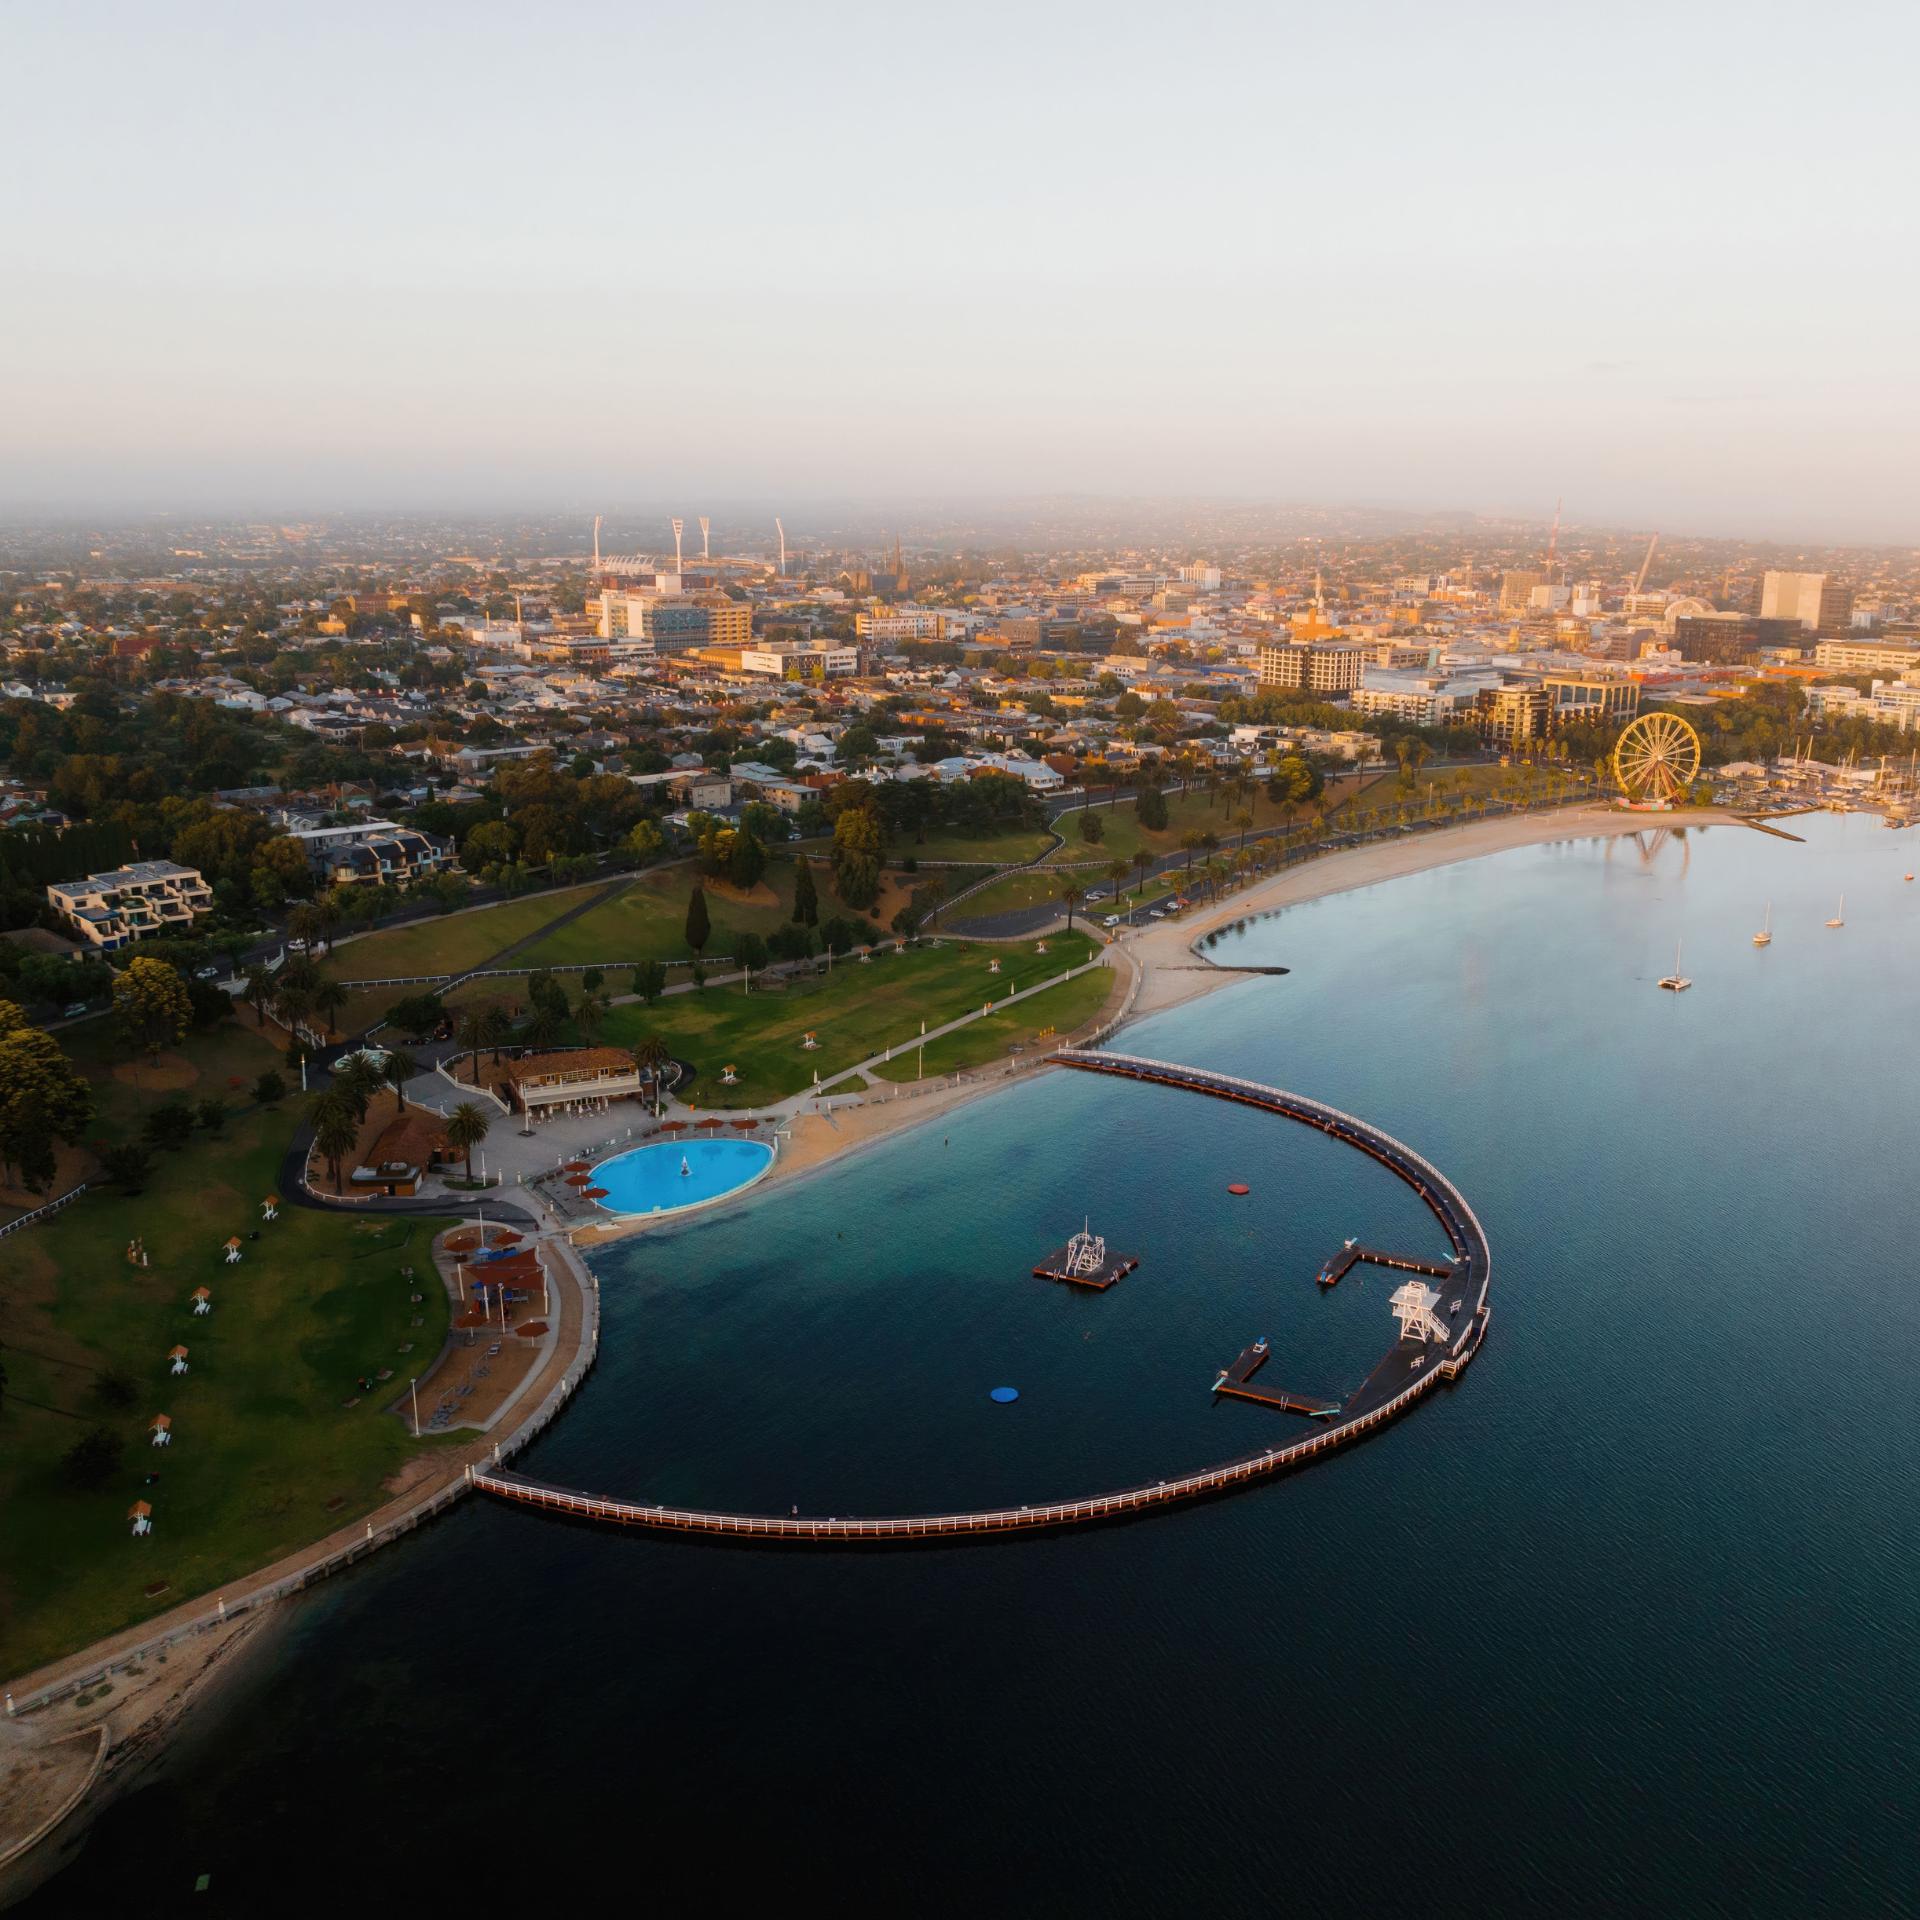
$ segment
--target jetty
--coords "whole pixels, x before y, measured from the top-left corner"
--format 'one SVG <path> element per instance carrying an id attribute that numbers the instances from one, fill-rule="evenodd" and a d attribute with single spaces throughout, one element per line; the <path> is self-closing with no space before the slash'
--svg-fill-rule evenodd
<path id="1" fill-rule="evenodd" d="M 1361 1245 L 1357 1240 L 1348 1240 L 1339 1251 L 1324 1264 L 1316 1277 L 1317 1285 L 1331 1289 L 1357 1265 L 1362 1263 L 1444 1279 L 1452 1278 L 1455 1267 Z"/>
<path id="2" fill-rule="evenodd" d="M 1320 1417 L 1333 1416 L 1341 1411 L 1341 1402 L 1298 1393 L 1271 1383 L 1254 1384 L 1253 1378 L 1271 1358 L 1268 1340 L 1263 1336 L 1243 1351 L 1214 1383 L 1214 1394 L 1250 1400 L 1285 1411 Z"/>
<path id="3" fill-rule="evenodd" d="M 1140 1264 L 1137 1258 L 1109 1250 L 1103 1236 L 1092 1234 L 1089 1222 L 1063 1246 L 1031 1270 L 1035 1276 L 1096 1290 L 1105 1290 Z"/>
<path id="4" fill-rule="evenodd" d="M 1075 1498 L 1014 1506 L 884 1515 L 762 1513 L 680 1507 L 568 1488 L 494 1468 L 467 1468 L 468 1483 L 493 1496 L 566 1521 L 729 1539 L 752 1545 L 788 1543 L 829 1547 L 978 1539 L 1129 1520 L 1181 1502 L 1231 1492 L 1307 1465 L 1378 1430 L 1463 1374 L 1483 1343 L 1490 1321 L 1491 1251 L 1484 1231 L 1467 1200 L 1435 1165 L 1372 1124 L 1303 1095 L 1213 1071 L 1113 1052 L 1065 1049 L 1053 1057 L 1061 1066 L 1122 1077 L 1243 1105 L 1311 1128 L 1369 1155 L 1409 1186 L 1435 1217 L 1458 1257 L 1442 1319 L 1439 1298 L 1418 1281 L 1419 1301 L 1394 1298 L 1403 1333 L 1345 1403 L 1296 1437 L 1196 1471 Z"/>

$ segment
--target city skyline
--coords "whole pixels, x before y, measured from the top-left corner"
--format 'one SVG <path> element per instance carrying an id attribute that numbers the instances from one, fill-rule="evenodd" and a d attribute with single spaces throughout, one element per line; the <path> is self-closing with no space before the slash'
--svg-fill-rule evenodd
<path id="1" fill-rule="evenodd" d="M 1545 518 L 1563 495 L 1569 521 L 1804 541 L 1909 542 L 1920 528 L 1920 480 L 1902 451 L 1920 415 L 1902 319 L 1920 275 L 1900 246 L 1904 124 L 1896 87 L 1920 41 L 1909 19 L 1854 12 L 1846 88 L 1810 87 L 1803 41 L 1715 5 L 1616 17 L 1610 40 L 1516 9 L 1485 12 L 1476 42 L 1413 9 L 1206 11 L 1170 43 L 1165 16 L 1138 8 L 980 14 L 941 24 L 865 7 L 623 12 L 588 4 L 533 22 L 499 9 L 346 10 L 327 37 L 225 5 L 11 22 L 18 70 L 66 80 L 27 93 L 6 130 L 16 279 L 0 393 L 10 424 L 4 514 L 572 508 L 667 495 L 975 500 L 1039 492 L 1335 502 Z"/>

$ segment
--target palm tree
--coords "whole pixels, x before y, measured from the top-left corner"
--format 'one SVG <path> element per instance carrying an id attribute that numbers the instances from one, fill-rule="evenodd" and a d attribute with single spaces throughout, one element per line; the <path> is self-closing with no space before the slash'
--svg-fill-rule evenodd
<path id="1" fill-rule="evenodd" d="M 656 1115 L 658 1111 L 658 1086 L 665 1066 L 671 1058 L 665 1042 L 658 1034 L 647 1034 L 635 1043 L 630 1051 L 637 1072 L 646 1076 L 654 1087 Z"/>
<path id="2" fill-rule="evenodd" d="M 471 1083 L 477 1087 L 479 1072 L 479 1057 L 487 1042 L 489 1016 L 477 1007 L 469 1007 L 461 1013 L 456 1033 L 458 1046 L 469 1053 L 471 1068 Z"/>
<path id="3" fill-rule="evenodd" d="M 1059 897 L 1067 907 L 1067 932 L 1072 931 L 1074 911 L 1083 896 L 1083 889 L 1078 885 L 1070 881 L 1062 887 Z"/>
<path id="4" fill-rule="evenodd" d="M 479 1104 L 471 1102 L 458 1103 L 446 1122 L 445 1134 L 448 1145 L 464 1154 L 466 1177 L 470 1183 L 473 1177 L 472 1158 L 474 1148 L 483 1143 L 490 1130 L 490 1117 Z"/>
<path id="5" fill-rule="evenodd" d="M 1254 818 L 1253 813 L 1243 807 L 1235 816 L 1235 823 L 1240 831 L 1240 846 L 1244 851 L 1248 829 L 1252 827 Z"/>
<path id="6" fill-rule="evenodd" d="M 336 1193 L 341 1190 L 341 1161 L 356 1147 L 360 1125 L 350 1101 L 338 1088 L 321 1095 L 313 1102 L 310 1112 L 314 1130 L 314 1147 L 327 1163 Z"/>
<path id="7" fill-rule="evenodd" d="M 242 998 L 255 1010 L 257 1026 L 264 1026 L 267 1008 L 272 1005 L 276 995 L 276 984 L 273 976 L 263 965 L 255 964 L 247 969 Z"/>
<path id="8" fill-rule="evenodd" d="M 325 938 L 326 950 L 330 955 L 334 942 L 334 934 L 345 916 L 339 890 L 336 889 L 321 897 L 315 904 L 314 912 L 318 928 Z"/>
<path id="9" fill-rule="evenodd" d="M 322 935 L 322 922 L 317 908 L 312 902 L 303 902 L 292 909 L 287 920 L 288 939 L 301 941 L 306 951 L 311 952 Z"/>
<path id="10" fill-rule="evenodd" d="M 274 1004 L 274 1011 L 279 1022 L 291 1033 L 297 1033 L 312 1009 L 312 990 L 296 981 L 290 982 L 283 980 L 279 985 Z"/>
<path id="11" fill-rule="evenodd" d="M 356 1054 L 334 1073 L 332 1090 L 352 1108 L 357 1121 L 364 1121 L 375 1092 L 385 1083 L 383 1071 L 373 1065 L 364 1052 Z"/>
<path id="12" fill-rule="evenodd" d="M 1180 841 L 1181 848 L 1186 855 L 1186 878 L 1191 879 L 1194 855 L 1201 847 L 1202 837 L 1197 829 L 1190 829 L 1182 834 Z"/>
<path id="13" fill-rule="evenodd" d="M 604 1021 L 605 1009 L 602 1002 L 590 994 L 584 994 L 574 1011 L 575 1024 L 583 1040 L 590 1044 L 596 1039 Z"/>
<path id="14" fill-rule="evenodd" d="M 496 1005 L 489 1007 L 482 1016 L 481 1023 L 484 1044 L 491 1047 L 494 1065 L 499 1063 L 501 1050 L 510 1038 L 513 1030 L 511 1017 L 503 1007 Z"/>
<path id="15" fill-rule="evenodd" d="M 383 1073 L 386 1084 L 394 1091 L 396 1102 L 396 1116 L 406 1111 L 405 1085 L 419 1070 L 419 1062 L 413 1054 L 401 1047 L 390 1047 L 386 1051 Z"/>
<path id="16" fill-rule="evenodd" d="M 562 1018 L 551 1006 L 541 1004 L 533 1007 L 519 1029 L 518 1038 L 522 1045 L 540 1050 L 550 1049 L 558 1043 L 562 1032 Z"/>
<path id="17" fill-rule="evenodd" d="M 1107 877 L 1113 888 L 1117 899 L 1123 891 L 1129 867 L 1128 861 L 1122 859 L 1117 859 L 1108 864 Z"/>
<path id="18" fill-rule="evenodd" d="M 1138 871 L 1138 879 L 1136 887 L 1136 894 L 1143 892 L 1148 871 L 1152 864 L 1153 855 L 1144 848 L 1137 851 L 1133 857 L 1133 864 Z"/>
<path id="19" fill-rule="evenodd" d="M 352 996 L 342 981 L 324 978 L 312 992 L 312 1007 L 324 1020 L 329 1038 L 335 1034 L 337 1027 L 336 1017 Z"/>

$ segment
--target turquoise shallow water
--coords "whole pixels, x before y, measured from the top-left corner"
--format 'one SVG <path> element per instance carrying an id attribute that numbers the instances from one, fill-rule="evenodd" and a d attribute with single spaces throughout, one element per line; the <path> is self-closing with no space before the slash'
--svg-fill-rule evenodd
<path id="1" fill-rule="evenodd" d="M 593 1166 L 593 1182 L 606 1190 L 601 1204 L 611 1213 L 630 1215 L 669 1211 L 705 1204 L 761 1178 L 771 1165 L 774 1149 L 762 1142 L 717 1137 L 635 1148 Z"/>
<path id="2" fill-rule="evenodd" d="M 1324 901 L 1247 927 L 1214 951 L 1292 967 L 1141 1024 L 1125 1046 L 1278 1082 L 1368 1116 L 1440 1163 L 1474 1203 L 1494 1246 L 1494 1326 L 1466 1379 L 1378 1438 L 1288 1481 L 1120 1529 L 935 1553 L 793 1555 L 607 1535 L 477 1503 L 305 1604 L 279 1662 L 185 1749 L 171 1779 L 124 1805 L 39 1910 L 215 1880 L 191 1911 L 254 1910 L 297 1855 L 316 1887 L 433 1867 L 439 1897 L 482 1910 L 532 1887 L 617 1869 L 672 1906 L 824 1896 L 888 1912 L 1374 1911 L 1428 1901 L 1446 1911 L 1759 1915 L 1919 1911 L 1920 1629 L 1915 1149 L 1920 1041 L 1920 844 L 1864 818 L 1811 820 L 1802 846 L 1735 829 L 1523 850 Z M 1343 1237 L 1437 1251 L 1438 1229 L 1390 1175 L 1302 1129 L 1187 1096 L 1062 1073 L 981 1103 L 801 1183 L 705 1213 L 603 1255 L 603 1363 L 526 1470 L 644 1497 L 846 1512 L 1053 1495 L 1170 1471 L 1256 1445 L 1287 1417 L 1209 1397 L 1214 1372 L 1261 1332 L 1290 1383 L 1338 1391 L 1360 1377 L 1389 1332 L 1384 1273 L 1318 1295 L 1311 1276 Z M 1109 1293 L 1089 1297 L 1027 1274 L 1084 1216 L 1143 1264 Z M 1656 990 L 1683 933 L 1691 993 Z M 1774 945 L 1749 945 L 1771 898 Z"/>

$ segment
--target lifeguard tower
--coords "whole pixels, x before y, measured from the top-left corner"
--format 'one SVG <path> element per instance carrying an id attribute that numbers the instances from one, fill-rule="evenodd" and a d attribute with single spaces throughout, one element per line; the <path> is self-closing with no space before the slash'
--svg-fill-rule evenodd
<path id="1" fill-rule="evenodd" d="M 1394 1291 L 1390 1299 L 1391 1310 L 1401 1323 L 1401 1338 L 1443 1344 L 1451 1339 L 1451 1330 L 1433 1309 L 1441 1296 L 1437 1291 L 1418 1280 L 1410 1280 Z"/>

